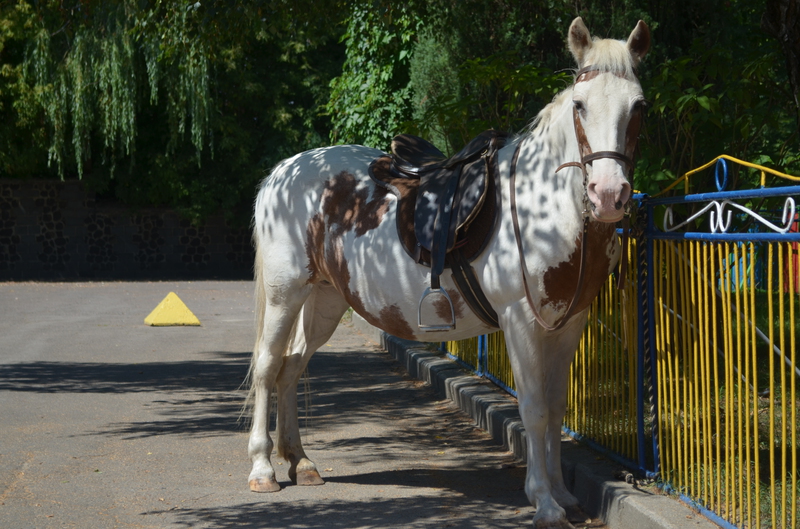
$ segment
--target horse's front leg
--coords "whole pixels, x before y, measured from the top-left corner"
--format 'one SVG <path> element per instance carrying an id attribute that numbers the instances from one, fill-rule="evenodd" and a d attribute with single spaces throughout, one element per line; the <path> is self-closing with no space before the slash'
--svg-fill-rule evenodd
<path id="1" fill-rule="evenodd" d="M 517 306 L 516 310 L 507 309 L 501 317 L 501 324 L 505 332 L 506 343 L 517 389 L 520 415 L 526 432 L 527 448 L 527 471 L 525 483 L 525 493 L 536 510 L 532 525 L 537 529 L 572 529 L 573 527 L 567 520 L 565 511 L 555 498 L 548 461 L 548 448 L 552 448 L 552 426 L 556 421 L 557 413 L 550 409 L 548 398 L 548 367 L 547 356 L 551 353 L 546 349 L 545 332 L 539 325 L 530 323 L 527 310 Z M 557 421 L 561 421 L 562 415 L 557 417 Z"/>
<path id="2" fill-rule="evenodd" d="M 568 491 L 563 478 L 561 459 L 562 433 L 562 426 L 567 404 L 567 391 L 570 365 L 579 346 L 586 319 L 586 310 L 572 317 L 560 331 L 542 333 L 543 350 L 547 352 L 543 360 L 546 365 L 546 396 L 549 412 L 549 420 L 546 434 L 547 472 L 550 479 L 552 493 L 557 502 L 574 516 L 583 516 L 578 500 Z"/>

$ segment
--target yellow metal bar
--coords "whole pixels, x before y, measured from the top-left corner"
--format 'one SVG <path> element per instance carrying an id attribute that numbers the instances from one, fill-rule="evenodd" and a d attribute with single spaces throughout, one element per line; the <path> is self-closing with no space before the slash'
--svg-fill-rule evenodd
<path id="1" fill-rule="evenodd" d="M 676 440 L 676 432 L 679 426 L 676 422 L 676 418 L 678 407 L 676 391 L 672 390 L 672 381 L 677 381 L 677 360 L 677 347 L 679 346 L 677 313 L 678 307 L 678 290 L 676 282 L 676 256 L 677 250 L 674 243 L 666 241 L 661 241 L 662 249 L 669 248 L 669 261 L 663 260 L 669 263 L 666 275 L 666 282 L 670 289 L 669 306 L 674 309 L 670 315 L 666 314 L 666 310 L 662 307 L 667 325 L 664 330 L 665 338 L 669 346 L 666 350 L 667 356 L 666 361 L 668 369 L 668 378 L 664 383 L 665 391 L 669 391 L 669 400 L 665 399 L 669 404 L 668 416 L 670 420 L 670 472 L 674 472 L 679 466 L 679 446 Z"/>
<path id="2" fill-rule="evenodd" d="M 672 431 L 670 409 L 668 398 L 667 378 L 665 378 L 669 368 L 669 351 L 663 330 L 667 328 L 664 305 L 666 295 L 663 289 L 669 289 L 670 282 L 663 280 L 668 276 L 668 272 L 664 271 L 654 277 L 654 313 L 652 317 L 658 322 L 654 338 L 656 355 L 658 380 L 657 389 L 657 396 L 660 407 L 659 415 L 661 422 L 658 429 L 659 435 L 659 445 L 662 451 L 662 468 L 668 477 L 672 468 L 671 431 Z M 656 241 L 653 245 L 653 262 L 658 263 L 664 262 L 661 241 Z"/>
<path id="3" fill-rule="evenodd" d="M 766 172 L 779 177 L 794 181 L 800 181 L 800 177 L 786 174 L 772 169 L 748 162 L 743 161 L 728 155 L 720 155 L 702 166 L 687 172 L 681 177 L 677 179 L 664 189 L 658 193 L 651 196 L 657 197 L 668 192 L 674 188 L 679 184 L 683 182 L 686 188 L 686 194 L 688 194 L 688 187 L 689 177 L 710 167 L 721 159 L 729 160 L 740 165 L 761 171 L 761 186 L 765 186 Z"/>
<path id="4" fill-rule="evenodd" d="M 796 381 L 797 377 L 795 373 L 796 365 L 796 340 L 795 327 L 796 323 L 795 314 L 795 298 L 798 269 L 797 243 L 787 243 L 789 257 L 790 255 L 789 276 L 788 280 L 789 288 L 789 299 L 791 375 L 790 392 L 792 405 L 790 426 L 791 430 L 792 461 L 791 466 L 791 522 L 794 527 L 798 526 L 797 509 L 798 505 L 797 490 L 797 471 L 798 467 L 797 448 L 797 402 Z"/>
<path id="5" fill-rule="evenodd" d="M 745 462 L 746 454 L 745 444 L 747 440 L 745 432 L 745 426 L 748 422 L 749 406 L 747 400 L 747 378 L 745 374 L 744 363 L 742 316 L 743 307 L 742 302 L 743 279 L 742 270 L 745 264 L 740 254 L 741 245 L 737 242 L 733 247 L 733 263 L 734 269 L 733 278 L 734 282 L 733 293 L 735 311 L 733 315 L 733 323 L 736 329 L 735 340 L 737 379 L 737 397 L 739 414 L 736 437 L 738 468 L 738 493 L 739 515 L 737 519 L 740 526 L 745 524 L 748 510 L 746 498 L 749 498 L 749 481 L 749 468 Z"/>
<path id="6" fill-rule="evenodd" d="M 680 264 L 681 276 L 681 283 L 685 289 L 681 300 L 682 330 L 683 341 L 679 360 L 676 356 L 676 372 L 680 374 L 679 365 L 687 365 L 690 348 L 691 330 L 688 317 L 690 304 L 694 302 L 693 298 L 693 274 L 687 269 L 688 265 L 684 255 Z M 685 383 L 680 375 L 675 380 L 677 397 L 681 398 L 680 407 L 682 422 L 681 427 L 677 432 L 680 437 L 679 451 L 680 457 L 679 472 L 681 487 L 687 487 L 686 478 L 688 474 L 688 445 L 687 430 L 688 414 L 686 408 L 689 399 Z M 680 246 L 691 250 L 691 241 Z"/>
<path id="7" fill-rule="evenodd" d="M 715 272 L 713 279 L 719 285 L 718 289 L 720 296 L 720 305 L 722 329 L 721 333 L 722 341 L 721 345 L 715 341 L 712 353 L 718 360 L 722 350 L 724 362 L 722 366 L 724 370 L 722 385 L 717 388 L 717 400 L 719 400 L 721 388 L 725 388 L 725 399 L 723 403 L 726 420 L 722 430 L 717 435 L 717 444 L 723 452 L 722 465 L 724 472 L 721 477 L 723 482 L 721 491 L 723 503 L 719 506 L 727 513 L 731 513 L 731 497 L 734 495 L 729 493 L 729 489 L 732 483 L 730 466 L 733 459 L 728 451 L 731 447 L 732 437 L 729 433 L 732 422 L 732 415 L 735 415 L 735 408 L 730 397 L 732 378 L 730 374 L 732 370 L 728 354 L 728 308 L 731 304 L 725 300 L 725 294 L 728 289 L 727 282 L 727 243 L 714 245 L 717 251 L 716 260 L 713 267 L 719 273 L 719 280 Z M 718 336 L 716 331 L 713 336 Z M 716 293 L 712 290 L 712 295 Z"/>
<path id="8" fill-rule="evenodd" d="M 691 278 L 691 295 L 689 309 L 684 315 L 689 325 L 691 342 L 684 364 L 684 375 L 687 394 L 688 409 L 687 418 L 690 422 L 686 434 L 688 465 L 686 469 L 692 481 L 694 497 L 706 497 L 702 457 L 705 444 L 696 442 L 700 438 L 697 434 L 697 429 L 706 430 L 702 426 L 708 408 L 706 395 L 707 389 L 705 383 L 708 379 L 707 373 L 709 369 L 705 352 L 705 343 L 703 339 L 705 332 L 705 322 L 698 308 L 704 305 L 704 260 L 701 253 L 705 246 L 695 241 L 689 243 L 690 248 L 689 253 L 688 272 Z"/>
<path id="9" fill-rule="evenodd" d="M 753 511 L 755 514 L 755 522 L 753 527 L 761 527 L 761 510 L 759 502 L 760 498 L 760 457 L 758 456 L 759 442 L 759 426 L 758 419 L 759 415 L 758 402 L 758 380 L 757 351 L 756 318 L 755 275 L 755 247 L 753 243 L 749 243 L 750 249 L 750 286 L 751 332 L 750 336 L 752 341 L 751 357 L 752 363 L 752 379 L 754 388 L 753 392 L 754 396 L 753 431 L 752 439 L 754 439 L 755 444 L 752 448 L 754 455 L 755 468 L 754 473 L 755 493 Z"/>
<path id="10" fill-rule="evenodd" d="M 701 302 L 700 277 L 694 272 L 695 264 L 698 260 L 696 253 L 699 249 L 697 242 L 690 242 L 690 258 L 687 271 L 691 278 L 691 295 L 689 307 L 684 316 L 689 327 L 691 346 L 684 353 L 684 375 L 683 380 L 685 399 L 685 412 L 687 424 L 686 430 L 683 434 L 686 461 L 685 468 L 690 486 L 689 490 L 691 495 L 695 497 L 700 493 L 700 470 L 693 464 L 698 459 L 695 454 L 695 449 L 700 447 L 692 442 L 695 438 L 694 428 L 695 416 L 700 405 L 698 389 L 693 376 L 693 371 L 696 371 L 695 361 L 700 358 L 702 350 L 698 334 L 702 331 L 692 323 L 698 321 L 696 311 L 698 306 Z"/>
<path id="11" fill-rule="evenodd" d="M 704 327 L 707 331 L 703 335 L 708 336 L 709 326 L 712 339 L 711 345 L 706 338 L 702 341 L 705 347 L 705 356 L 713 366 L 713 381 L 703 380 L 706 388 L 707 408 L 709 414 L 713 404 L 716 438 L 708 443 L 714 447 L 714 478 L 715 506 L 718 510 L 723 505 L 722 494 L 722 437 L 724 437 L 721 421 L 720 401 L 717 393 L 721 385 L 721 379 L 719 371 L 719 359 L 716 353 L 717 347 L 717 299 L 713 292 L 709 293 L 710 289 L 714 288 L 713 283 L 716 275 L 712 270 L 709 277 L 709 257 L 706 252 L 711 244 L 705 243 L 704 248 L 703 263 L 704 270 L 703 281 L 707 295 L 705 307 L 707 307 L 710 299 L 712 310 L 710 315 L 705 311 Z"/>
<path id="12" fill-rule="evenodd" d="M 778 312 L 779 340 L 779 348 L 782 356 L 780 364 L 780 380 L 781 388 L 780 392 L 781 412 L 780 419 L 781 467 L 781 475 L 780 479 L 781 485 L 780 506 L 782 527 L 787 527 L 786 522 L 787 509 L 786 498 L 788 485 L 786 477 L 787 461 L 787 431 L 789 426 L 786 421 L 787 413 L 786 368 L 783 358 L 786 350 L 785 331 L 784 281 L 784 269 L 783 248 L 778 244 Z"/>
<path id="13" fill-rule="evenodd" d="M 773 294 L 772 290 L 774 272 L 773 267 L 773 246 L 768 244 L 768 285 L 767 292 L 768 296 L 769 348 L 769 386 L 770 390 L 769 395 L 769 451 L 770 473 L 771 517 L 773 525 L 776 518 L 776 512 L 777 508 L 776 501 L 775 458 L 775 410 L 774 401 L 775 395 L 774 362 L 774 325 Z"/>

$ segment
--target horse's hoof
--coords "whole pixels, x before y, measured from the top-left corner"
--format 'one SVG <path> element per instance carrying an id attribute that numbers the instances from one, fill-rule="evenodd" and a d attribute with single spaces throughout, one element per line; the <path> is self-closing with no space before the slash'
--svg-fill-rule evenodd
<path id="1" fill-rule="evenodd" d="M 592 518 L 584 512 L 579 505 L 573 505 L 571 506 L 563 507 L 566 512 L 566 516 L 568 521 L 574 523 L 583 523 Z"/>
<path id="2" fill-rule="evenodd" d="M 534 529 L 576 529 L 573 525 L 569 523 L 566 518 L 552 519 L 548 520 L 544 519 L 537 520 L 534 516 L 533 525 Z M 582 521 L 582 522 L 587 519 L 585 517 Z"/>
<path id="3" fill-rule="evenodd" d="M 566 520 L 560 520 L 556 521 L 551 521 L 547 522 L 543 521 L 539 522 L 534 521 L 534 529 L 575 529 L 575 527 Z"/>
<path id="4" fill-rule="evenodd" d="M 291 478 L 296 485 L 305 486 L 315 486 L 322 485 L 325 483 L 319 474 L 317 470 L 313 469 L 308 470 L 301 470 L 296 472 L 296 475 Z"/>
<path id="5" fill-rule="evenodd" d="M 250 490 L 254 492 L 265 493 L 277 492 L 281 490 L 281 488 L 277 481 L 273 478 L 260 477 L 249 480 Z"/>

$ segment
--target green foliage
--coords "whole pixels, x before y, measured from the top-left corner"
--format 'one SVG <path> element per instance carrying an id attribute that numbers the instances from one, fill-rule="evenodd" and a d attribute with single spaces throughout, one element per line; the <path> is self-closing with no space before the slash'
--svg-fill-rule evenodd
<path id="1" fill-rule="evenodd" d="M 625 39 L 639 18 L 647 21 L 652 31 L 654 45 L 640 71 L 640 80 L 652 106 L 640 145 L 636 189 L 654 193 L 685 172 L 724 153 L 796 174 L 800 173 L 800 153 L 796 115 L 780 48 L 759 28 L 764 6 L 755 0 L 715 1 L 697 4 L 665 0 L 644 3 L 639 0 L 585 1 L 574 3 L 552 2 L 522 7 L 501 1 L 489 3 L 476 0 L 456 2 L 442 0 L 429 5 L 430 16 L 411 60 L 411 83 L 417 110 L 405 128 L 432 139 L 444 150 L 453 152 L 479 131 L 490 127 L 516 131 L 549 101 L 554 91 L 568 86 L 567 76 L 552 70 L 573 65 L 563 43 L 567 27 L 575 15 L 581 15 L 595 34 Z M 737 172 L 731 185 L 737 185 Z"/>
<path id="2" fill-rule="evenodd" d="M 273 163 L 295 152 L 325 144 L 330 126 L 321 113 L 329 97 L 328 84 L 344 60 L 336 23 L 331 24 L 337 1 L 300 0 L 291 3 L 250 0 L 195 2 L 82 1 L 70 5 L 58 0 L 33 3 L 22 1 L 0 6 L 0 113 L 0 176 L 82 178 L 103 197 L 115 197 L 136 206 L 170 205 L 195 220 L 218 210 L 248 220 L 256 183 Z"/>
<path id="3" fill-rule="evenodd" d="M 482 131 L 491 128 L 512 132 L 520 129 L 531 119 L 531 107 L 544 104 L 571 82 L 571 77 L 564 72 L 558 73 L 530 64 L 521 64 L 516 52 L 497 53 L 485 59 L 479 58 L 467 60 L 452 79 L 460 81 L 457 85 L 459 92 L 444 85 L 431 95 L 425 95 L 420 102 L 412 123 L 407 124 L 408 129 L 421 136 L 434 138 L 448 152 L 452 153 Z M 417 73 L 418 78 L 425 78 L 424 74 Z"/>
<path id="4" fill-rule="evenodd" d="M 417 34 L 422 23 L 414 2 L 396 3 L 362 2 L 352 4 L 346 33 L 342 39 L 346 44 L 346 58 L 341 75 L 331 82 L 332 93 L 327 108 L 332 120 L 331 142 L 336 143 L 359 143 L 370 146 L 387 149 L 393 137 L 412 113 L 409 80 L 409 65 Z"/>
<path id="5" fill-rule="evenodd" d="M 710 37 L 696 38 L 685 54 L 648 68 L 648 75 L 643 76 L 643 88 L 651 103 L 650 119 L 642 143 L 642 157 L 639 163 L 637 187 L 648 192 L 657 192 L 678 176 L 724 153 L 744 160 L 767 165 L 785 172 L 800 173 L 797 125 L 793 118 L 792 100 L 777 44 L 759 31 L 745 30 L 757 26 L 757 11 L 751 12 L 750 24 L 740 11 L 726 20 L 732 22 L 741 17 L 740 26 L 727 27 L 726 33 L 713 35 L 714 45 L 709 41 Z M 752 185 L 756 182 L 736 182 L 740 175 L 736 171 L 731 186 Z M 697 191 L 711 189 L 711 181 L 704 185 L 698 181 Z M 738 7 L 747 6 L 743 1 Z"/>
<path id="6" fill-rule="evenodd" d="M 558 91 L 569 85 L 567 74 L 553 72 L 553 68 L 566 65 L 562 58 L 564 51 L 563 30 L 558 26 L 561 19 L 571 21 L 568 6 L 560 2 L 540 3 L 524 3 L 504 1 L 490 3 L 478 0 L 434 2 L 428 6 L 429 15 L 411 59 L 410 76 L 415 110 L 412 120 L 404 125 L 405 129 L 430 139 L 444 151 L 453 153 L 480 131 L 490 128 L 514 132 L 524 127 L 552 97 Z"/>
<path id="7" fill-rule="evenodd" d="M 360 143 L 386 149 L 395 133 L 413 132 L 431 139 L 444 151 L 453 152 L 484 128 L 521 131 L 557 91 L 570 85 L 567 69 L 574 66 L 563 41 L 570 21 L 580 14 L 597 36 L 624 38 L 641 18 L 652 27 L 654 47 L 638 73 L 652 108 L 640 144 L 636 188 L 653 193 L 684 172 L 723 153 L 800 174 L 797 114 L 780 46 L 759 27 L 765 8 L 759 0 L 712 0 L 695 4 L 673 0 L 598 0 L 522 2 L 507 0 L 442 0 L 390 3 L 385 0 L 212 0 L 197 2 L 121 0 L 21 0 L 0 3 L 0 177 L 81 178 L 101 195 L 138 206 L 171 205 L 195 220 L 219 210 L 247 220 L 257 181 L 281 158 L 327 143 Z"/>

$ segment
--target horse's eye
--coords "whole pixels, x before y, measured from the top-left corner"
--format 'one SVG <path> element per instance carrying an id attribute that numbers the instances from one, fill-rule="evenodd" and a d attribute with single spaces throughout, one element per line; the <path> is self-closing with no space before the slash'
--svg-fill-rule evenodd
<path id="1" fill-rule="evenodd" d="M 576 110 L 580 113 L 586 112 L 585 111 L 585 106 L 583 102 L 579 100 L 573 100 L 573 103 Z"/>

